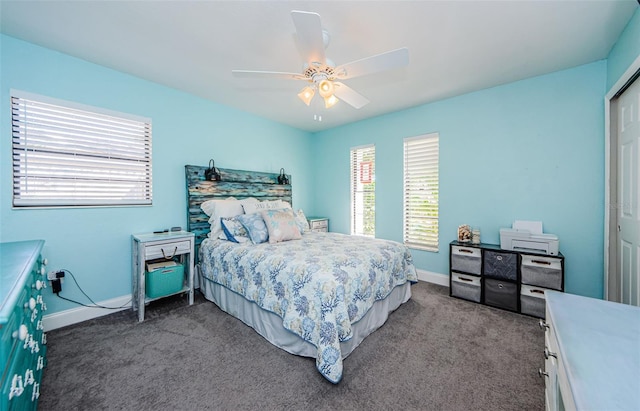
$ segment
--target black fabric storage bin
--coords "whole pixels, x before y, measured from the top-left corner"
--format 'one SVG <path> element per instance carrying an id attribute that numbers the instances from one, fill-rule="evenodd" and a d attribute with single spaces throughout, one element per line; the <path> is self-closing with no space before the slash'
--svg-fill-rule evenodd
<path id="1" fill-rule="evenodd" d="M 484 303 L 488 305 L 513 311 L 518 311 L 518 287 L 516 283 L 486 278 L 483 280 L 484 286 Z"/>
<path id="2" fill-rule="evenodd" d="M 505 253 L 485 250 L 484 254 L 484 275 L 494 278 L 511 280 L 513 281 L 517 281 L 518 255 L 513 253 Z"/>

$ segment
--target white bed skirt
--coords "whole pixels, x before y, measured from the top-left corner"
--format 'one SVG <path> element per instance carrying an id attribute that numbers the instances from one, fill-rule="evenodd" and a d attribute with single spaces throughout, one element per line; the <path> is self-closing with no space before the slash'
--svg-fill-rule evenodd
<path id="1" fill-rule="evenodd" d="M 255 303 L 248 301 L 242 296 L 221 285 L 204 278 L 200 278 L 200 289 L 206 299 L 213 302 L 224 311 L 239 319 L 249 326 L 274 345 L 292 354 L 308 357 L 315 358 L 318 351 L 316 347 L 282 326 L 282 318 L 275 314 L 261 308 Z M 396 287 L 384 300 L 376 301 L 366 315 L 352 326 L 353 335 L 351 339 L 340 344 L 343 359 L 347 357 L 365 338 L 385 323 L 389 314 L 411 298 L 411 287 L 409 282 Z"/>

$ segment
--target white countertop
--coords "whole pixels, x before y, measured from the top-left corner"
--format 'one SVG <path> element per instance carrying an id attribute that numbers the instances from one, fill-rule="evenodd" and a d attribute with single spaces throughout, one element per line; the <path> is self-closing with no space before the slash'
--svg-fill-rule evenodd
<path id="1" fill-rule="evenodd" d="M 546 301 L 559 345 L 560 357 L 566 371 L 574 401 L 578 410 L 640 410 L 640 307 L 637 307 L 553 291 L 546 291 Z"/>

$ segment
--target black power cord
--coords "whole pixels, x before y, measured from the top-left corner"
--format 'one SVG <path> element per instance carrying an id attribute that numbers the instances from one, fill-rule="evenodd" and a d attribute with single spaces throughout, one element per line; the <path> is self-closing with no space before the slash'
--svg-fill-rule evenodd
<path id="1" fill-rule="evenodd" d="M 72 278 L 78 288 L 82 293 L 93 305 L 88 305 L 81 302 L 64 297 L 60 295 L 61 289 L 58 289 L 57 293 L 54 289 L 54 293 L 60 298 L 67 301 L 86 307 L 91 308 L 114 309 L 114 310 L 119 309 L 126 308 L 132 301 L 131 299 L 123 305 L 118 307 L 111 307 L 103 306 L 97 303 L 90 298 L 84 291 L 80 286 L 72 272 L 66 269 L 62 269 L 58 272 L 68 273 Z M 60 281 L 60 277 L 58 277 L 56 281 Z"/>

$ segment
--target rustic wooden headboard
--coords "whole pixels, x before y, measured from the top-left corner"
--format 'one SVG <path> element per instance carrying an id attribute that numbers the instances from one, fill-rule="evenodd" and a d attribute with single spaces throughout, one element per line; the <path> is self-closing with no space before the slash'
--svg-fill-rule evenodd
<path id="1" fill-rule="evenodd" d="M 229 197 L 233 197 L 239 200 L 250 197 L 254 197 L 261 201 L 270 200 L 284 200 L 292 204 L 292 195 L 291 184 L 280 184 L 278 182 L 279 173 L 272 173 L 216 168 L 220 175 L 220 181 L 210 181 L 205 178 L 205 171 L 210 168 L 206 166 L 201 166 L 185 165 L 187 197 L 187 230 L 194 233 L 196 249 L 196 261 L 198 257 L 199 245 L 207 236 L 210 231 L 209 217 L 203 212 L 200 206 L 204 201 L 215 199 L 225 199 Z M 286 176 L 291 183 L 291 175 Z"/>

